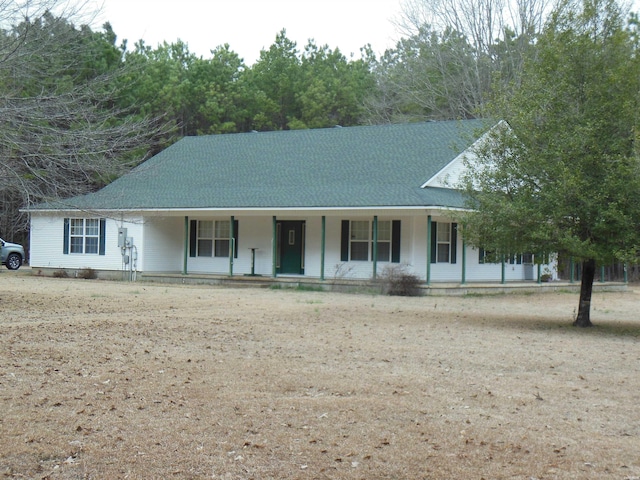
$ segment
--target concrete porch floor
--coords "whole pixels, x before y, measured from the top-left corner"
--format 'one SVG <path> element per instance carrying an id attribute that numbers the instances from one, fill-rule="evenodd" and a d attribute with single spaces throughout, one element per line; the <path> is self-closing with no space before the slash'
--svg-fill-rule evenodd
<path id="1" fill-rule="evenodd" d="M 372 280 L 328 279 L 311 278 L 303 276 L 289 275 L 270 276 L 193 274 L 165 273 L 142 273 L 137 276 L 138 281 L 145 281 L 157 283 L 167 283 L 193 285 L 222 285 L 236 287 L 265 288 L 287 288 L 346 292 L 353 291 L 358 292 L 381 293 L 381 282 Z M 520 281 L 516 282 L 468 282 L 464 284 L 445 282 L 433 282 L 429 285 L 419 285 L 425 295 L 488 295 L 510 293 L 537 293 L 562 291 L 579 292 L 580 288 L 580 282 L 558 281 L 537 283 L 536 281 Z M 629 286 L 623 282 L 603 282 L 595 281 L 594 286 L 594 291 L 625 291 Z"/>
<path id="2" fill-rule="evenodd" d="M 328 278 L 324 280 L 298 275 L 280 275 L 276 277 L 261 275 L 252 276 L 239 274 L 234 276 L 210 274 L 183 274 L 176 272 L 152 273 L 136 272 L 135 281 L 142 282 L 193 285 L 222 285 L 232 287 L 261 288 L 284 288 L 344 292 L 358 292 L 376 294 L 382 293 L 382 284 L 378 281 Z M 429 285 L 423 284 L 419 286 L 424 295 L 444 296 L 449 295 L 492 295 L 514 293 L 580 292 L 580 281 L 572 282 L 558 281 L 537 283 L 537 281 L 495 282 L 468 282 L 464 284 L 452 282 L 433 282 Z M 44 268 L 32 269 L 29 265 L 24 265 L 17 271 L 2 270 L 9 275 L 23 275 L 54 276 L 60 269 Z M 593 287 L 595 291 L 624 291 L 629 289 L 629 285 L 623 282 L 600 282 L 596 280 Z M 129 272 L 97 271 L 97 278 L 121 281 L 129 281 Z M 80 270 L 68 269 L 66 273 L 69 278 L 79 277 Z"/>

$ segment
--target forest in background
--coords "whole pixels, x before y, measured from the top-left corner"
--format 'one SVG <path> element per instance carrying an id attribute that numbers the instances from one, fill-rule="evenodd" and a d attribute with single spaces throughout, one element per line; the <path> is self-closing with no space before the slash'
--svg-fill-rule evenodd
<path id="1" fill-rule="evenodd" d="M 518 89 L 524 64 L 536 56 L 536 42 L 554 8 L 563 3 L 546 0 L 407 0 L 397 27 L 402 39 L 378 58 L 367 44 L 362 47 L 359 57 L 347 57 L 338 49 L 309 40 L 303 47 L 288 39 L 286 29 L 276 33 L 273 44 L 250 66 L 228 44 L 212 47 L 209 57 L 197 56 L 180 40 L 152 46 L 140 41 L 121 40 L 108 22 L 97 30 L 81 20 L 80 12 L 69 10 L 61 0 L 31 0 L 23 4 L 0 1 L 0 204 L 0 236 L 28 244 L 28 214 L 20 210 L 41 202 L 68 198 L 97 190 L 185 135 L 198 135 L 472 118 L 485 115 L 489 103 Z M 637 16 L 629 14 L 629 29 L 636 31 Z"/>

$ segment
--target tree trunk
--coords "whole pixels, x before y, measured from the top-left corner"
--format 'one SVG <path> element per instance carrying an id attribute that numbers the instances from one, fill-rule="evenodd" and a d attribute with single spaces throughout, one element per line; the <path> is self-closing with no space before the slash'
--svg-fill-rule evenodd
<path id="1" fill-rule="evenodd" d="M 589 259 L 582 262 L 582 275 L 578 313 L 573 325 L 577 327 L 591 327 L 590 314 L 591 299 L 596 269 L 596 263 L 594 259 Z"/>

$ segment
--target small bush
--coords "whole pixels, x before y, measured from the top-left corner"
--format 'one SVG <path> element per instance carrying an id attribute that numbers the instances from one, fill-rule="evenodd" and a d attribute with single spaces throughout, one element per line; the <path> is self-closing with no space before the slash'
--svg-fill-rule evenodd
<path id="1" fill-rule="evenodd" d="M 58 269 L 60 270 L 55 270 L 52 274 L 53 277 L 56 278 L 68 278 L 69 276 L 66 270 L 62 269 Z"/>
<path id="2" fill-rule="evenodd" d="M 87 267 L 82 269 L 77 272 L 77 276 L 78 278 L 87 279 L 96 279 L 97 275 L 96 271 L 89 267 Z"/>
<path id="3" fill-rule="evenodd" d="M 418 296 L 422 295 L 422 291 L 420 287 L 422 280 L 417 276 L 407 271 L 408 265 L 403 265 L 386 266 L 380 275 L 379 280 L 382 286 L 382 293 L 387 295 L 398 296 Z"/>

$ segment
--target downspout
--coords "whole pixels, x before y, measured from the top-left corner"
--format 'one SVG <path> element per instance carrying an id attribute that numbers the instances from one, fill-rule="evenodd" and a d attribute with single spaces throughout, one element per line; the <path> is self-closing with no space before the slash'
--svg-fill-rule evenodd
<path id="1" fill-rule="evenodd" d="M 428 287 L 431 282 L 431 237 L 432 223 L 432 219 L 431 215 L 428 215 L 427 222 L 427 239 L 426 243 L 427 247 L 426 252 L 427 252 L 426 259 L 426 283 Z"/>
<path id="2" fill-rule="evenodd" d="M 378 247 L 378 216 L 374 216 L 373 221 L 373 277 L 374 281 L 377 277 L 377 269 Z"/>
<path id="3" fill-rule="evenodd" d="M 321 267 L 320 277 L 321 281 L 325 281 L 325 259 L 326 237 L 326 216 L 322 216 L 321 223 L 321 264 L 320 269 Z"/>
<path id="4" fill-rule="evenodd" d="M 188 262 L 189 236 L 189 217 L 185 215 L 184 220 L 184 229 L 185 235 L 184 239 L 183 264 L 183 269 L 182 274 L 187 276 Z"/>
<path id="5" fill-rule="evenodd" d="M 235 237 L 234 226 L 235 220 L 233 214 L 230 218 L 229 244 L 230 248 L 229 249 L 229 276 L 232 277 L 233 275 L 234 259 L 236 247 L 235 242 Z"/>
<path id="6" fill-rule="evenodd" d="M 501 257 L 501 284 L 505 284 L 505 273 L 506 267 L 505 256 L 504 253 Z"/>

